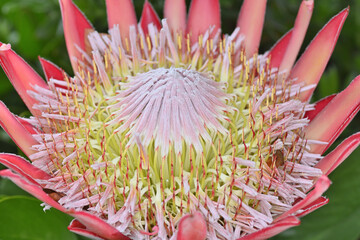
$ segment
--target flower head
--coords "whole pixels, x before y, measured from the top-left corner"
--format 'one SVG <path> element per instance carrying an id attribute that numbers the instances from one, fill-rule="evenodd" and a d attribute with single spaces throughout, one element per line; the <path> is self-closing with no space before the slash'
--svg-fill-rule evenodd
<path id="1" fill-rule="evenodd" d="M 328 22 L 311 43 L 299 60 L 295 63 L 312 14 L 313 1 L 302 1 L 293 29 L 264 54 L 257 54 L 264 17 L 266 1 L 245 0 L 240 12 L 237 27 L 231 35 L 221 35 L 219 2 L 215 0 L 192 0 L 187 21 L 185 0 L 165 0 L 165 19 L 160 20 L 149 2 L 145 1 L 142 16 L 138 25 L 131 1 L 107 0 L 109 34 L 99 34 L 70 0 L 60 0 L 66 42 L 74 73 L 73 78 L 47 60 L 40 58 L 47 80 L 46 84 L 6 43 L 0 46 L 0 62 L 12 83 L 33 115 L 28 119 L 16 117 L 1 103 L 1 125 L 29 158 L 31 163 L 18 156 L 0 153 L 0 162 L 12 169 L 0 171 L 0 175 L 9 178 L 45 203 L 45 208 L 52 206 L 73 216 L 75 220 L 69 226 L 70 230 L 83 235 L 103 239 L 239 239 L 265 239 L 299 223 L 298 218 L 327 203 L 327 199 L 321 196 L 331 184 L 327 176 L 359 145 L 360 135 L 356 134 L 347 139 L 328 155 L 321 156 L 346 126 L 359 109 L 360 77 L 356 78 L 344 92 L 326 98 L 315 104 L 310 104 L 309 99 L 328 61 L 348 12 L 344 10 Z"/>

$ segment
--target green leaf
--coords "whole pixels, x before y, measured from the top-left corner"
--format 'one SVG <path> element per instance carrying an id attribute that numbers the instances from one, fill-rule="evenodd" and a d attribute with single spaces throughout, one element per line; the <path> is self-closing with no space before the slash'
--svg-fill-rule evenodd
<path id="1" fill-rule="evenodd" d="M 53 209 L 44 212 L 41 206 L 40 207 L 41 202 L 30 197 L 18 196 L 14 196 L 12 197 L 4 197 L 0 199 L 0 240 L 74 240 L 78 239 L 76 235 L 67 230 L 67 226 L 71 220 L 71 218 L 63 213 Z"/>
<path id="2" fill-rule="evenodd" d="M 3 195 L 11 196 L 18 195 L 23 195 L 27 196 L 29 195 L 28 193 L 24 191 L 16 185 L 10 180 L 5 178 L 1 178 L 3 179 L 0 179 L 0 196 Z"/>

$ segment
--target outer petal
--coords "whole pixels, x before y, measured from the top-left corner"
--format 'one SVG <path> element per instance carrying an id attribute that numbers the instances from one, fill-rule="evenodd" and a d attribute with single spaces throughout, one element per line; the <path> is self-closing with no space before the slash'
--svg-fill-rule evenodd
<path id="1" fill-rule="evenodd" d="M 319 198 L 307 206 L 303 208 L 302 207 L 302 212 L 296 215 L 298 217 L 302 217 L 308 214 L 325 205 L 329 202 L 329 199 L 328 199 L 324 197 L 319 197 Z"/>
<path id="2" fill-rule="evenodd" d="M 328 96 L 322 99 L 315 103 L 315 109 L 310 111 L 306 112 L 305 117 L 307 117 L 311 122 L 317 115 L 318 114 L 327 106 L 327 104 L 337 95 L 335 94 Z"/>
<path id="3" fill-rule="evenodd" d="M 39 185 L 35 180 L 37 179 L 46 180 L 50 178 L 51 176 L 45 172 L 40 169 L 39 169 L 20 156 L 9 154 L 0 154 L 0 163 L 11 169 L 26 178 L 32 183 L 38 185 Z"/>
<path id="4" fill-rule="evenodd" d="M 82 60 L 83 57 L 81 52 L 77 48 L 78 46 L 82 51 L 87 52 L 87 36 L 89 32 L 93 31 L 93 28 L 90 23 L 83 14 L 71 0 L 60 0 L 60 4 L 61 8 L 63 24 L 65 39 L 69 56 L 73 67 L 74 71 L 77 70 L 77 60 Z"/>
<path id="5" fill-rule="evenodd" d="M 27 119 L 16 116 L 15 116 L 16 118 L 30 134 L 35 134 L 39 133 L 38 129 L 37 129 L 30 123 L 29 123 Z"/>
<path id="6" fill-rule="evenodd" d="M 108 240 L 128 240 L 129 238 L 125 236 L 113 227 L 99 218 L 91 214 L 86 212 L 82 212 L 78 211 L 78 212 L 69 213 L 70 215 L 74 217 L 81 223 L 85 226 L 88 232 L 92 232 L 99 236 Z"/>
<path id="7" fill-rule="evenodd" d="M 48 60 L 47 60 L 43 58 L 39 57 L 39 60 L 43 69 L 45 76 L 48 82 L 51 78 L 53 78 L 59 80 L 63 80 L 64 78 L 64 71 L 56 65 Z"/>
<path id="8" fill-rule="evenodd" d="M 108 240 L 128 240 L 128 238 L 122 234 L 113 227 L 108 224 L 99 218 L 89 213 L 85 212 L 69 210 L 66 209 L 44 192 L 42 188 L 39 186 L 31 183 L 26 180 L 8 169 L 0 171 L 0 176 L 8 178 L 21 188 L 40 200 L 49 205 L 78 219 L 86 228 L 87 232 L 91 232 Z"/>
<path id="9" fill-rule="evenodd" d="M 164 16 L 167 20 L 170 28 L 173 32 L 177 32 L 184 33 L 186 28 L 186 5 L 185 0 L 165 0 L 164 11 Z"/>
<path id="10" fill-rule="evenodd" d="M 8 44 L 4 44 L 0 43 L 0 63 L 6 74 L 20 96 L 32 114 L 36 116 L 42 114 L 37 110 L 33 109 L 32 106 L 38 102 L 26 93 L 28 92 L 26 91 L 33 90 L 33 86 L 37 85 L 43 88 L 47 89 L 48 87 L 44 81 L 24 60 L 13 51 L 11 50 L 11 46 Z"/>
<path id="11" fill-rule="evenodd" d="M 18 186 L 32 195 L 38 199 L 51 206 L 61 211 L 66 213 L 67 211 L 66 209 L 62 207 L 59 203 L 54 200 L 48 195 L 46 194 L 40 186 L 31 183 L 26 180 L 18 175 L 14 173 L 11 170 L 7 169 L 5 170 L 1 170 L 0 172 L 0 176 L 8 178 L 12 181 Z"/>
<path id="12" fill-rule="evenodd" d="M 280 72 L 286 70 L 290 73 L 292 67 L 295 61 L 300 49 L 306 33 L 312 15 L 314 4 L 314 0 L 303 0 L 299 9 L 298 13 L 293 30 L 290 41 L 288 45 L 279 69 Z"/>
<path id="13" fill-rule="evenodd" d="M 68 76 L 63 69 L 59 68 L 58 66 L 51 62 L 47 60 L 40 57 L 39 56 L 39 60 L 41 64 L 45 75 L 48 82 L 52 79 L 60 80 L 65 81 Z M 58 84 L 54 84 L 56 88 L 69 89 L 70 87 L 66 82 L 66 86 Z"/>
<path id="14" fill-rule="evenodd" d="M 77 220 L 73 220 L 68 227 L 69 230 L 73 232 L 82 236 L 84 236 L 91 239 L 98 240 L 106 240 L 103 238 L 101 238 L 96 234 L 87 230 L 86 231 L 86 226 L 85 226 L 78 221 Z"/>
<path id="15" fill-rule="evenodd" d="M 330 20 L 325 26 L 316 36 L 307 48 L 294 67 L 291 73 L 290 78 L 297 78 L 297 82 L 300 83 L 304 82 L 306 86 L 307 85 L 317 84 L 321 77 L 329 60 L 335 46 L 341 30 L 350 8 L 346 8 L 337 15 Z M 312 95 L 313 89 L 302 93 L 300 97 L 303 101 L 308 101 Z"/>
<path id="16" fill-rule="evenodd" d="M 280 233 L 288 229 L 289 228 L 296 226 L 300 224 L 300 220 L 294 216 L 290 216 L 278 222 L 274 223 L 269 226 L 258 231 L 240 238 L 237 240 L 262 240 L 267 239 Z"/>
<path id="17" fill-rule="evenodd" d="M 220 27 L 221 27 L 220 8 L 219 0 L 192 0 L 190 7 L 187 25 L 187 32 L 190 36 L 191 43 L 195 43 L 198 41 L 198 37 L 206 32 L 210 27 L 215 26 L 211 36 L 214 36 Z"/>
<path id="18" fill-rule="evenodd" d="M 318 180 L 315 185 L 315 187 L 305 198 L 301 200 L 297 203 L 288 211 L 284 213 L 275 219 L 275 223 L 285 219 L 289 216 L 293 215 L 294 214 L 298 211 L 304 208 L 305 208 L 311 204 L 315 201 L 319 199 L 323 193 L 327 190 L 331 183 L 331 181 L 326 177 L 328 176 L 322 175 Z"/>
<path id="19" fill-rule="evenodd" d="M 280 40 L 279 39 L 271 49 L 268 54 L 270 58 L 270 68 L 276 67 L 277 68 L 279 67 L 285 54 L 285 52 L 290 41 L 292 33 L 293 30 L 291 28 L 286 34 L 282 36 Z"/>
<path id="20" fill-rule="evenodd" d="M 240 11 L 237 23 L 237 25 L 240 29 L 240 34 L 245 35 L 244 46 L 247 58 L 252 57 L 258 50 L 260 43 L 266 10 L 266 6 L 267 0 L 244 0 L 243 4 Z"/>
<path id="21" fill-rule="evenodd" d="M 360 75 L 352 81 L 352 82 L 345 90 L 336 95 L 327 105 L 310 123 L 305 130 L 305 135 L 307 139 L 316 140 L 329 143 L 327 145 L 321 144 L 311 144 L 311 152 L 316 153 L 322 154 L 335 140 L 344 129 L 354 117 L 360 108 Z"/>
<path id="22" fill-rule="evenodd" d="M 0 124 L 1 126 L 8 134 L 13 140 L 21 149 L 27 156 L 31 156 L 30 155 L 35 152 L 31 149 L 33 145 L 38 144 L 38 143 L 27 130 L 17 119 L 8 109 L 2 101 L 0 101 Z"/>
<path id="23" fill-rule="evenodd" d="M 337 146 L 335 150 L 334 150 L 319 161 L 315 167 L 319 168 L 322 170 L 323 174 L 328 175 L 335 169 L 360 145 L 360 133 L 357 133 L 353 135 L 344 140 L 341 144 Z"/>
<path id="24" fill-rule="evenodd" d="M 140 25 L 143 30 L 145 35 L 149 34 L 148 33 L 148 25 L 152 22 L 159 31 L 161 28 L 161 24 L 160 19 L 156 12 L 152 6 L 148 1 L 149 0 L 145 0 L 145 2 L 143 8 L 142 15 L 140 21 Z"/>
<path id="25" fill-rule="evenodd" d="M 200 212 L 195 212 L 195 213 L 187 215 L 181 218 L 178 227 L 177 239 L 180 240 L 185 240 L 189 239 L 196 240 L 202 240 L 206 239 L 207 229 L 206 220 L 205 222 L 204 218 Z"/>
<path id="26" fill-rule="evenodd" d="M 109 30 L 110 29 L 114 27 L 114 25 L 118 25 L 123 40 L 130 37 L 129 36 L 129 30 L 130 26 L 136 26 L 137 24 L 137 20 L 136 15 L 132 1 L 133 0 L 106 0 L 107 14 Z"/>

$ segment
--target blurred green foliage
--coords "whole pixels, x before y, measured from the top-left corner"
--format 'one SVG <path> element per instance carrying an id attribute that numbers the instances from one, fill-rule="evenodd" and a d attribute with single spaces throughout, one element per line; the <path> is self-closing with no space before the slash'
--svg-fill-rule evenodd
<path id="1" fill-rule="evenodd" d="M 66 50 L 61 21 L 61 15 L 58 0 L 0 0 L 0 42 L 11 43 L 13 49 L 25 59 L 38 72 L 43 75 L 37 58 L 40 56 L 52 61 L 70 73 L 72 73 Z M 274 239 L 358 239 L 360 235 L 360 174 L 360 166 L 357 162 L 360 157 L 360 153 L 358 149 L 330 178 L 334 180 L 334 184 L 327 193 L 330 198 L 330 202 L 327 206 L 304 218 L 302 226 L 287 231 Z M 314 101 L 344 89 L 355 76 L 360 73 L 360 0 L 316 0 L 314 12 L 302 51 L 315 35 L 330 18 L 344 8 L 350 5 L 350 14 L 345 24 L 327 69 L 322 78 L 313 98 Z M 260 52 L 265 52 L 285 33 L 292 27 L 301 0 L 269 0 Z M 101 32 L 107 32 L 105 0 L 73 0 L 87 16 L 97 30 Z M 11 111 L 20 116 L 29 116 L 28 111 L 2 71 L 0 71 L 0 99 L 5 102 Z M 234 0 L 221 0 L 222 16 L 222 28 L 224 33 L 229 33 L 235 28 L 237 17 L 242 1 Z M 6 203 L 16 211 L 16 205 L 10 204 L 9 195 L 27 195 L 15 187 L 7 180 L 0 179 L 0 208 Z M 5 132 L 0 131 L 0 152 L 19 153 L 18 149 Z M 335 144 L 336 145 L 343 139 L 353 133 L 360 131 L 360 120 L 358 115 Z M 162 16 L 163 0 L 150 0 L 161 18 Z M 140 17 L 144 0 L 134 0 L 135 8 L 139 19 Z M 35 204 L 20 197 L 16 201 L 25 204 Z M 0 213 L 0 222 L 4 221 L 2 213 Z M 9 240 L 4 238 L 0 236 L 0 240 Z M 51 239 L 44 236 L 43 240 Z M 334 228 L 331 226 L 341 224 Z M 187 0 L 188 6 L 191 1 Z M 22 221 L 26 221 L 25 217 Z"/>

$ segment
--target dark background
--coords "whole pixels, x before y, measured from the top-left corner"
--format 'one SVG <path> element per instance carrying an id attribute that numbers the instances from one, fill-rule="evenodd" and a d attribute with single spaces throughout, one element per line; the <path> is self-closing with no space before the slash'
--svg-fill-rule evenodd
<path id="1" fill-rule="evenodd" d="M 13 49 L 41 74 L 40 65 L 37 59 L 39 55 L 52 61 L 70 73 L 72 72 L 68 58 L 62 29 L 60 9 L 57 0 L 0 0 L 0 42 L 11 43 Z M 360 149 L 357 149 L 329 178 L 334 182 L 325 195 L 331 199 L 328 205 L 303 218 L 301 226 L 292 229 L 281 234 L 273 239 L 306 239 L 311 240 L 340 239 L 355 240 L 360 238 Z M 313 15 L 302 51 L 315 35 L 330 18 L 349 5 L 350 13 L 328 66 L 313 97 L 313 102 L 326 96 L 340 91 L 346 87 L 355 76 L 360 73 L 360 0 L 316 0 Z M 67 231 L 66 227 L 71 218 L 54 210 L 43 213 L 40 206 L 40 202 L 30 197 L 7 180 L 0 179 L 0 240 L 29 240 L 86 239 L 77 236 Z M 300 0 L 269 0 L 266 15 L 265 23 L 260 52 L 266 51 L 286 32 L 293 26 Z M 99 32 L 107 32 L 105 0 L 74 0 Z M 14 113 L 21 116 L 29 116 L 29 113 L 7 78 L 0 69 L 0 98 L 9 108 Z M 221 0 L 222 18 L 222 28 L 224 33 L 230 33 L 235 27 L 237 17 L 242 1 L 238 0 Z M 1 130 L 0 135 L 0 152 L 8 152 L 21 154 L 16 146 L 6 134 Z M 342 140 L 353 133 L 360 131 L 360 119 L 359 114 L 335 143 L 334 146 L 338 145 Z M 162 18 L 163 0 L 151 0 L 151 2 Z M 139 19 L 144 0 L 134 0 L 136 11 Z"/>

